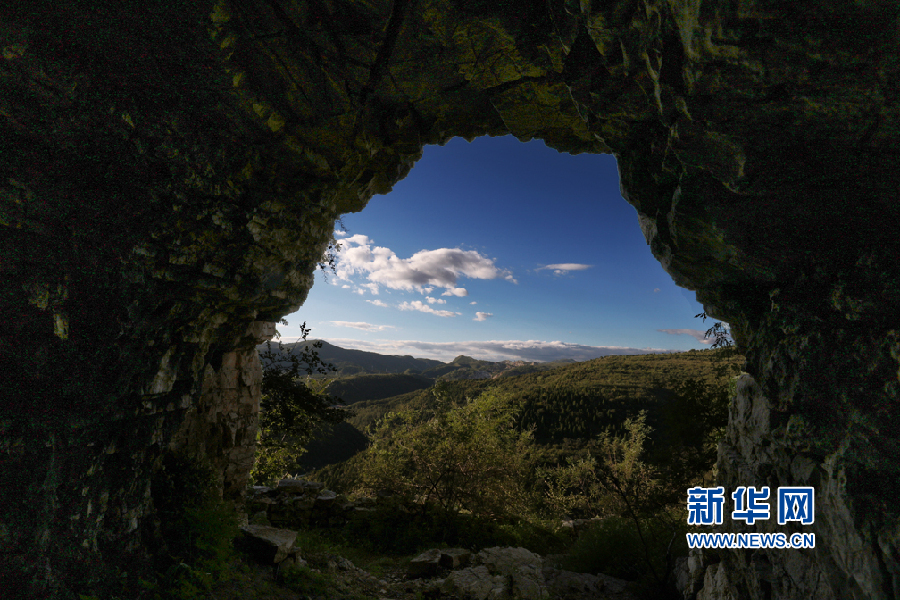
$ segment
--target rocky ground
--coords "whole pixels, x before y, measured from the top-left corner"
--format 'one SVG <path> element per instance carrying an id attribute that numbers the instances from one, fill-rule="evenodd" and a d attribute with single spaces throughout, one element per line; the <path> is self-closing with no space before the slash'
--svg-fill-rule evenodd
<path id="1" fill-rule="evenodd" d="M 467 600 L 638 600 L 629 583 L 608 576 L 575 573 L 558 569 L 556 556 L 541 557 L 521 548 L 490 548 L 473 555 L 465 550 L 431 550 L 411 559 L 382 557 L 361 568 L 346 558 L 330 553 L 308 553 L 297 563 L 288 561 L 277 568 L 262 565 L 243 556 L 235 561 L 232 579 L 218 584 L 212 591 L 212 597 L 218 600 L 420 600 L 428 599 Z"/>

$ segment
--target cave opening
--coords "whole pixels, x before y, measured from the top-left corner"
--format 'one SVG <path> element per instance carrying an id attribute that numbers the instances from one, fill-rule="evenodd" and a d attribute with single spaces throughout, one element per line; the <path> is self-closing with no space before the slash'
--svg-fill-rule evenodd
<path id="1" fill-rule="evenodd" d="M 341 247 L 334 269 L 321 271 L 302 309 L 286 317 L 290 325 L 278 328 L 286 343 L 298 339 L 300 322 L 313 328 L 311 337 L 349 348 L 398 355 L 410 354 L 449 362 L 462 353 L 482 360 L 584 360 L 610 354 L 642 354 L 705 348 L 709 343 L 694 316 L 704 310 L 692 292 L 677 286 L 648 249 L 634 209 L 620 195 L 618 166 L 612 154 L 569 154 L 556 151 L 538 139 L 523 143 L 512 136 L 477 138 L 470 142 L 455 137 L 443 146 L 428 146 L 410 173 L 387 194 L 374 196 L 363 211 L 344 215 L 334 234 Z"/>

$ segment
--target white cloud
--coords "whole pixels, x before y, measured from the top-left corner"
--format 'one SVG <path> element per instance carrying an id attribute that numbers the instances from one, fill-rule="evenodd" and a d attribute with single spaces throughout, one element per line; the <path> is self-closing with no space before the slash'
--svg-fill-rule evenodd
<path id="1" fill-rule="evenodd" d="M 660 288 L 656 288 L 652 291 L 655 293 L 656 293 L 660 292 Z"/>
<path id="2" fill-rule="evenodd" d="M 364 322 L 333 321 L 332 321 L 329 322 L 340 327 L 346 327 L 368 331 L 382 331 L 388 329 L 394 329 L 394 326 L 380 325 L 375 325 Z"/>
<path id="3" fill-rule="evenodd" d="M 430 304 L 446 304 L 446 300 L 441 299 L 437 299 L 429 296 L 430 297 L 426 297 L 426 301 Z"/>
<path id="4" fill-rule="evenodd" d="M 440 295 L 445 296 L 452 296 L 463 297 L 468 296 L 468 291 L 464 288 L 452 288 L 447 290 Z"/>
<path id="5" fill-rule="evenodd" d="M 555 275 L 564 275 L 571 271 L 576 271 L 585 270 L 594 266 L 592 265 L 573 263 L 562 263 L 556 264 L 546 265 L 537 269 L 538 271 L 543 270 L 553 270 Z"/>
<path id="6" fill-rule="evenodd" d="M 658 329 L 658 331 L 672 335 L 689 335 L 693 337 L 702 344 L 709 344 L 713 342 L 713 338 L 705 339 L 705 331 L 693 329 Z"/>
<path id="7" fill-rule="evenodd" d="M 443 248 L 419 251 L 408 258 L 400 258 L 390 249 L 374 245 L 373 241 L 365 235 L 357 234 L 341 239 L 342 249 L 339 253 L 336 268 L 336 278 L 350 283 L 353 276 L 363 276 L 369 282 L 361 286 L 373 293 L 381 286 L 392 289 L 430 293 L 435 287 L 449 290 L 442 295 L 467 296 L 465 289 L 456 287 L 458 280 L 463 277 L 473 279 L 504 279 L 516 283 L 510 271 L 496 267 L 493 260 L 482 255 L 476 251 L 467 251 L 457 248 Z"/>
<path id="8" fill-rule="evenodd" d="M 379 295 L 379 288 L 377 284 L 371 283 L 367 284 L 361 284 L 353 290 L 353 292 L 360 295 L 364 295 L 367 291 L 373 295 Z"/>
<path id="9" fill-rule="evenodd" d="M 349 235 L 346 231 L 340 230 L 334 230 L 334 236 L 337 238 L 341 238 L 346 236 Z"/>
<path id="10" fill-rule="evenodd" d="M 476 312 L 476 317 L 473 321 L 484 321 L 488 319 L 490 317 L 494 316 L 493 313 L 481 312 Z"/>
<path id="11" fill-rule="evenodd" d="M 450 317 L 459 316 L 461 313 L 443 310 L 435 310 L 428 305 L 420 301 L 415 301 L 411 302 L 404 302 L 398 305 L 399 310 L 413 310 L 432 314 L 443 317 Z"/>
<path id="12" fill-rule="evenodd" d="M 328 338 L 326 341 L 344 348 L 349 348 L 394 355 L 411 355 L 424 358 L 430 358 L 448 362 L 460 354 L 464 354 L 480 360 L 500 361 L 505 360 L 519 360 L 543 362 L 570 359 L 582 361 L 609 355 L 632 355 L 677 352 L 672 350 L 647 348 L 613 347 L 588 346 L 557 341 L 548 341 L 529 340 L 437 342 L 426 342 L 411 340 L 364 340 L 337 338 Z"/>
<path id="13" fill-rule="evenodd" d="M 470 301 L 470 305 L 477 305 L 477 302 L 476 301 L 472 301 L 471 303 Z"/>
<path id="14" fill-rule="evenodd" d="M 376 306 L 383 307 L 388 307 L 389 305 L 380 300 L 367 300 L 365 301 Z"/>

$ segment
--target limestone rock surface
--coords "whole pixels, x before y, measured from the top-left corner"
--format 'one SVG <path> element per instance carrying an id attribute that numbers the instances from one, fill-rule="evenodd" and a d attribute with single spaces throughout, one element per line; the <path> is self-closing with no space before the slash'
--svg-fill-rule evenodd
<path id="1" fill-rule="evenodd" d="M 242 537 L 239 542 L 252 558 L 263 564 L 272 565 L 280 563 L 297 552 L 294 546 L 298 532 L 260 525 L 246 525 L 241 528 Z"/>
<path id="2" fill-rule="evenodd" d="M 543 558 L 523 548 L 507 548 L 496 547 L 483 550 L 476 555 L 476 566 L 454 571 L 446 578 L 441 588 L 444 592 L 473 598 L 477 600 L 486 600 L 490 598 L 518 600 L 538 600 L 550 598 L 543 572 Z"/>

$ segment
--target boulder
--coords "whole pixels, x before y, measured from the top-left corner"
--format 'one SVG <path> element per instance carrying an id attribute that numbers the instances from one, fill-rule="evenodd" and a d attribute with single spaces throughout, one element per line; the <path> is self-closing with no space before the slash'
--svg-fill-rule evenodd
<path id="1" fill-rule="evenodd" d="M 424 552 L 419 555 L 412 560 L 407 570 L 407 576 L 411 578 L 430 577 L 438 574 L 440 569 L 455 569 L 466 566 L 469 562 L 471 557 L 471 551 L 460 548 L 452 548 L 450 549 L 431 549 Z"/>
<path id="2" fill-rule="evenodd" d="M 446 592 L 483 600 L 490 598 L 509 598 L 515 600 L 538 600 L 550 597 L 543 574 L 543 558 L 523 548 L 506 548 L 494 547 L 479 552 L 476 558 L 480 565 L 455 571 L 446 578 L 442 588 Z"/>
<path id="3" fill-rule="evenodd" d="M 717 563 L 707 567 L 705 571 L 703 586 L 696 596 L 696 600 L 738 600 L 739 596 L 729 579 L 727 571 L 721 563 Z"/>
<path id="4" fill-rule="evenodd" d="M 430 549 L 416 556 L 410 563 L 407 569 L 407 577 L 411 578 L 430 577 L 436 575 L 439 570 L 442 554 L 439 549 Z"/>
<path id="5" fill-rule="evenodd" d="M 261 510 L 252 514 L 252 515 L 249 519 L 249 524 L 255 525 L 268 526 L 272 526 L 267 516 L 267 512 L 265 510 Z"/>
<path id="6" fill-rule="evenodd" d="M 335 502 L 337 495 L 336 493 L 330 490 L 324 490 L 316 496 L 314 504 L 315 508 L 327 508 L 331 506 Z"/>
<path id="7" fill-rule="evenodd" d="M 440 587 L 442 592 L 449 595 L 454 595 L 475 600 L 491 600 L 504 598 L 507 591 L 505 576 L 492 574 L 484 565 L 451 572 Z"/>
<path id="8" fill-rule="evenodd" d="M 550 567 L 545 567 L 544 575 L 549 596 L 555 600 L 594 600 L 598 598 L 605 600 L 637 600 L 637 596 L 629 590 L 629 582 L 601 574 L 596 575 L 560 570 Z"/>
<path id="9" fill-rule="evenodd" d="M 441 554 L 439 563 L 441 567 L 449 569 L 455 569 L 461 567 L 465 567 L 469 562 L 471 558 L 471 552 L 468 550 L 460 548 L 453 548 L 451 549 L 444 549 L 440 551 Z"/>
<path id="10" fill-rule="evenodd" d="M 261 525 L 250 524 L 240 528 L 241 536 L 238 540 L 238 545 L 254 559 L 262 564 L 269 565 L 277 564 L 294 554 L 294 545 L 297 535 L 296 531 L 282 529 Z"/>

